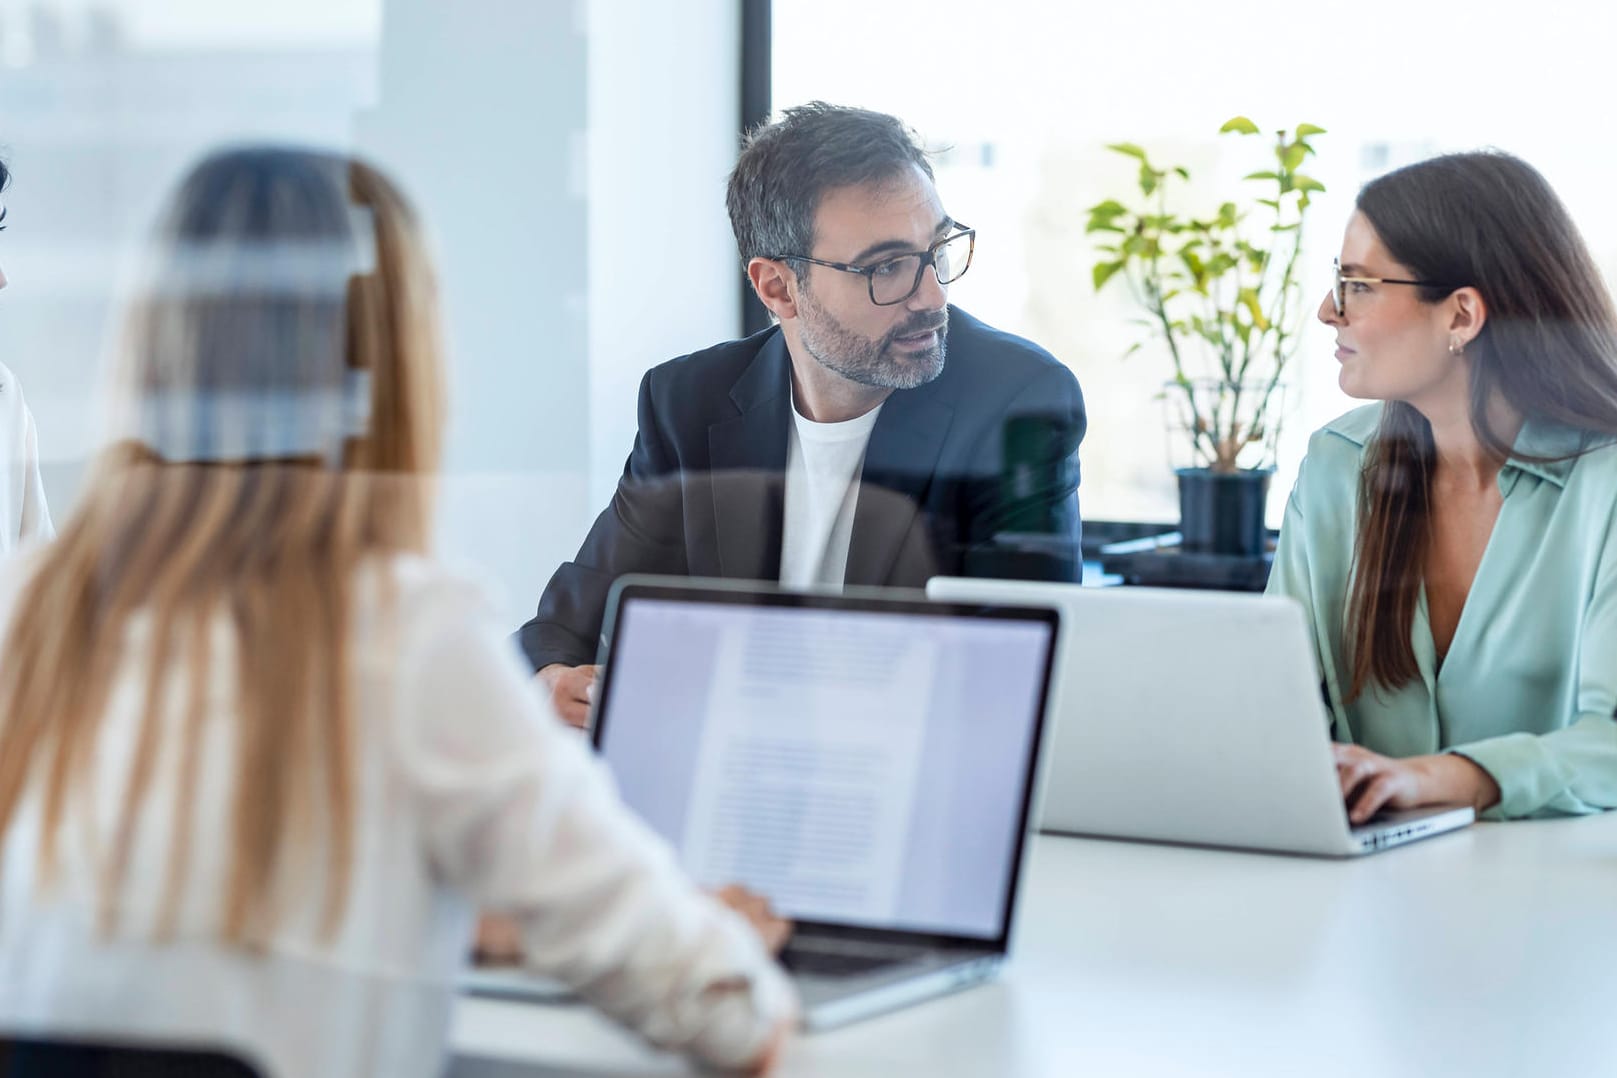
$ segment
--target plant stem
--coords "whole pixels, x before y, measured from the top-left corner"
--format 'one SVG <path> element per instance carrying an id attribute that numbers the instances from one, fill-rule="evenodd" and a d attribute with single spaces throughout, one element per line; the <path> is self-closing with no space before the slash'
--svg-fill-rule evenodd
<path id="1" fill-rule="evenodd" d="M 1289 301 L 1297 286 L 1295 282 L 1295 270 L 1303 245 L 1303 231 L 1304 211 L 1299 207 L 1297 228 L 1293 231 L 1294 241 L 1291 252 L 1282 274 L 1278 304 L 1278 316 L 1274 324 L 1277 330 L 1274 368 L 1253 418 L 1253 429 L 1260 429 L 1266 417 L 1267 409 L 1288 361 L 1284 345 L 1289 335 L 1285 329 L 1289 315 Z"/>

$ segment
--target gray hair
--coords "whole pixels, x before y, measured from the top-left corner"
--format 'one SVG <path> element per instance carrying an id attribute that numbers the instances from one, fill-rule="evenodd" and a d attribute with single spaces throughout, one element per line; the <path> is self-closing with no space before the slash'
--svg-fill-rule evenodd
<path id="1" fill-rule="evenodd" d="M 814 241 L 814 216 L 824 195 L 832 189 L 891 180 L 915 165 L 931 180 L 934 176 L 926 153 L 911 130 L 892 115 L 815 101 L 785 110 L 780 120 L 753 129 L 728 180 L 727 207 L 743 264 L 755 257 L 775 258 L 808 254 Z"/>

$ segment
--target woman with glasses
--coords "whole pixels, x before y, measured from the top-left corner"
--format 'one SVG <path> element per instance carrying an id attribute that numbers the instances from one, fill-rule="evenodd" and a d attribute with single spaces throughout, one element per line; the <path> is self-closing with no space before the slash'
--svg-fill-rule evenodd
<path id="1" fill-rule="evenodd" d="M 0 1029 L 223 1044 L 259 1060 L 269 1075 L 420 1076 L 440 1074 L 453 986 L 479 907 L 510 915 L 527 959 L 654 1043 L 723 1067 L 764 1067 L 795 1006 L 760 934 L 784 930 L 748 896 L 731 893 L 738 916 L 682 876 L 666 846 L 630 815 L 587 750 L 540 701 L 477 592 L 427 559 L 431 496 L 444 418 L 436 290 L 412 212 L 387 179 L 359 162 L 297 150 L 247 149 L 212 156 L 187 177 L 169 212 L 150 292 L 135 305 L 125 346 L 127 415 L 57 543 L 15 562 L 0 580 L 6 661 L 0 665 Z"/>
<path id="2" fill-rule="evenodd" d="M 36 430 L 33 416 L 25 401 L 20 383 L 8 368 L 0 364 L 0 462 L 0 556 L 26 541 L 51 538 L 53 532 L 39 467 Z M 0 160 L 0 197 L 9 185 L 10 174 L 4 162 Z M 0 199 L 0 232 L 4 232 L 7 212 L 4 202 Z M 0 290 L 8 284 L 4 272 L 0 269 Z"/>
<path id="3" fill-rule="evenodd" d="M 1394 171 L 1364 186 L 1347 226 L 1331 292 L 1318 317 L 1334 329 L 1343 391 L 1374 403 L 1349 413 L 1314 434 L 1286 514 L 1268 591 L 1300 600 L 1310 617 L 1335 726 L 1337 768 L 1352 821 L 1361 823 L 1379 810 L 1461 802 L 1498 818 L 1587 812 L 1617 807 L 1617 520 L 1617 313 L 1580 235 L 1544 178 L 1527 164 L 1501 152 L 1443 156 Z"/>

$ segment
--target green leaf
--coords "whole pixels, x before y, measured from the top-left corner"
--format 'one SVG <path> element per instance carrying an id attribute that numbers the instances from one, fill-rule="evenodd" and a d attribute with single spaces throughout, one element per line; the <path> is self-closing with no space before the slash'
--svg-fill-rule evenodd
<path id="1" fill-rule="evenodd" d="M 1107 149 L 1117 153 L 1136 158 L 1142 162 L 1146 162 L 1146 151 L 1136 144 L 1124 142 L 1105 145 Z"/>
<path id="2" fill-rule="evenodd" d="M 1245 180 L 1258 180 L 1275 181 L 1281 178 L 1278 173 L 1271 171 L 1258 171 L 1249 174 L 1242 178 Z"/>
<path id="3" fill-rule="evenodd" d="M 1086 227 L 1086 232 L 1105 230 L 1123 232 L 1128 230 L 1119 221 L 1126 223 L 1129 214 L 1125 212 L 1114 212 L 1109 210 L 1091 209 Z"/>
<path id="4" fill-rule="evenodd" d="M 1098 292 L 1110 278 L 1123 268 L 1126 263 L 1123 259 L 1118 261 L 1097 263 L 1093 268 L 1092 272 L 1094 289 Z"/>
<path id="5" fill-rule="evenodd" d="M 1195 252 L 1187 249 L 1181 249 L 1179 257 L 1189 272 L 1199 291 L 1203 289 L 1207 274 L 1205 263 Z"/>
<path id="6" fill-rule="evenodd" d="M 1136 342 L 1127 349 L 1123 354 L 1121 358 L 1125 360 L 1139 351 L 1144 347 L 1144 342 Z"/>
<path id="7" fill-rule="evenodd" d="M 1183 179 L 1188 181 L 1190 178 L 1190 173 L 1184 166 L 1175 166 L 1172 171 L 1178 175 Z"/>
<path id="8" fill-rule="evenodd" d="M 1126 206 L 1115 200 L 1109 199 L 1090 207 L 1085 211 L 1093 215 L 1117 216 L 1129 212 Z"/>
<path id="9" fill-rule="evenodd" d="M 1225 228 L 1231 228 L 1237 223 L 1238 215 L 1236 204 L 1232 202 L 1225 202 L 1219 207 L 1217 221 L 1218 225 Z"/>
<path id="10" fill-rule="evenodd" d="M 1327 133 L 1325 128 L 1310 124 L 1304 123 L 1297 126 L 1296 131 L 1296 138 L 1300 140 L 1313 135 L 1323 134 Z"/>
<path id="11" fill-rule="evenodd" d="M 1160 174 L 1142 161 L 1139 172 L 1139 185 L 1142 193 L 1148 196 L 1154 193 L 1158 185 Z"/>
<path id="12" fill-rule="evenodd" d="M 1249 119 L 1243 116 L 1236 116 L 1227 121 L 1220 129 L 1220 133 L 1237 132 L 1250 135 L 1259 133 L 1258 127 Z"/>
<path id="13" fill-rule="evenodd" d="M 1250 287 L 1241 289 L 1237 299 L 1246 309 L 1250 315 L 1254 326 L 1262 332 L 1267 332 L 1271 324 L 1261 307 L 1256 289 Z"/>
<path id="14" fill-rule="evenodd" d="M 1293 188 L 1300 191 L 1324 191 L 1325 187 L 1321 182 L 1313 178 L 1299 173 L 1292 177 Z"/>
<path id="15" fill-rule="evenodd" d="M 1303 143 L 1289 143 L 1278 150 L 1282 167 L 1288 171 L 1294 171 L 1303 163 L 1309 148 Z"/>

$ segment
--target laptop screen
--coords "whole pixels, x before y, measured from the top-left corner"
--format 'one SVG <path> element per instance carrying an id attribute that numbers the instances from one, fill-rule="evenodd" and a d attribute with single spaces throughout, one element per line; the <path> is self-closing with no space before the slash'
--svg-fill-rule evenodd
<path id="1" fill-rule="evenodd" d="M 686 869 L 704 886 L 743 883 L 795 920 L 986 939 L 1004 936 L 1026 818 L 1056 618 L 1051 612 L 975 611 L 936 604 L 812 597 L 637 595 L 631 587 L 620 602 L 597 722 L 597 743 L 628 804 L 676 848 Z"/>

